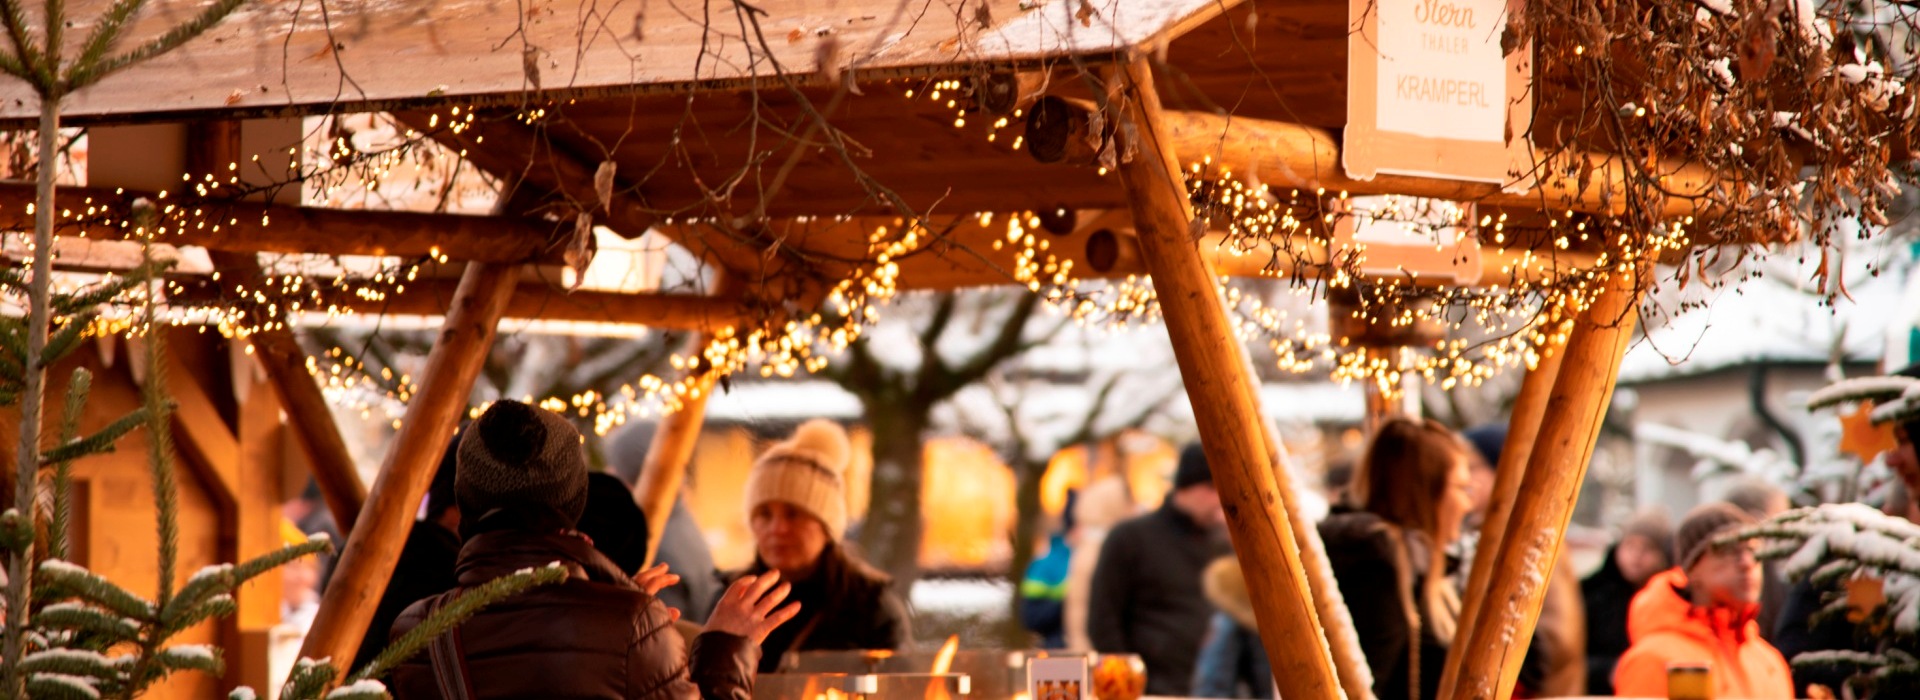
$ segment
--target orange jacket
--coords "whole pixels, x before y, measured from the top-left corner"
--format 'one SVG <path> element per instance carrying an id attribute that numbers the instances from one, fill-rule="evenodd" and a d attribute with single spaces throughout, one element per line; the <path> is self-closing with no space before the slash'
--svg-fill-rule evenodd
<path id="1" fill-rule="evenodd" d="M 1739 612 L 1695 608 L 1682 593 L 1687 583 L 1685 574 L 1677 568 L 1655 575 L 1634 598 L 1629 609 L 1628 630 L 1632 645 L 1618 663 L 1614 677 L 1616 695 L 1623 697 L 1666 698 L 1668 663 L 1709 663 L 1717 700 L 1791 700 L 1795 694 L 1788 663 L 1777 650 L 1761 638 L 1754 616 L 1755 608 Z"/>

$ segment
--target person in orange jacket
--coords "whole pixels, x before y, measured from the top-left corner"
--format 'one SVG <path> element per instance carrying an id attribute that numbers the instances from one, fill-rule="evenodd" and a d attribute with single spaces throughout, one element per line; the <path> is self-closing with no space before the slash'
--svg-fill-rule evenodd
<path id="1" fill-rule="evenodd" d="M 1784 657 L 1761 637 L 1756 619 L 1764 574 L 1747 542 L 1715 544 L 1716 539 L 1754 522 L 1751 516 L 1728 503 L 1711 503 L 1693 509 L 1676 530 L 1674 551 L 1681 555 L 1680 566 L 1652 577 L 1630 605 L 1628 624 L 1632 645 L 1619 661 L 1614 678 L 1616 696 L 1656 698 L 1666 697 L 1668 664 L 1704 664 L 1710 666 L 1717 700 L 1775 700 L 1795 697 L 1790 668 Z"/>

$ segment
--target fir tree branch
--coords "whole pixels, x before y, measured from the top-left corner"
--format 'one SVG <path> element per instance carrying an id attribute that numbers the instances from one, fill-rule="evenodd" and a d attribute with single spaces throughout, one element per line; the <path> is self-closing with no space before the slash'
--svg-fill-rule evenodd
<path id="1" fill-rule="evenodd" d="M 151 428 L 151 417 L 147 408 L 142 407 L 124 416 L 93 434 L 83 438 L 66 442 L 45 452 L 42 458 L 42 466 L 52 465 L 86 456 L 110 452 L 119 438 L 144 424 Z M 170 407 L 171 403 L 163 405 Z"/>
<path id="2" fill-rule="evenodd" d="M 118 0 L 98 20 L 83 47 L 75 65 L 93 65 L 104 59 L 112 45 L 117 42 L 126 23 L 145 4 L 145 0 Z"/>
<path id="3" fill-rule="evenodd" d="M 43 629 L 66 630 L 91 633 L 114 645 L 136 639 L 140 631 L 138 626 L 131 620 L 83 603 L 65 602 L 45 606 L 33 616 L 32 627 Z"/>
<path id="4" fill-rule="evenodd" d="M 165 395 L 166 370 L 163 334 L 157 322 L 156 303 L 150 296 L 143 306 L 144 323 L 149 330 L 145 345 L 148 377 L 142 388 L 143 410 L 148 432 L 149 460 L 155 501 L 158 539 L 158 582 L 157 605 L 164 607 L 173 595 L 178 543 L 178 509 L 173 452 L 172 430 L 170 425 L 171 403 Z"/>
<path id="5" fill-rule="evenodd" d="M 77 293 L 59 296 L 52 300 L 51 305 L 57 315 L 70 315 L 86 309 L 108 303 L 128 292 L 147 283 L 163 274 L 174 265 L 172 260 L 163 260 L 151 263 L 145 263 L 122 276 L 90 287 Z"/>
<path id="6" fill-rule="evenodd" d="M 65 700 L 70 698 L 78 700 L 97 700 L 101 695 L 84 677 L 59 674 L 37 674 L 26 677 L 26 687 L 27 697 L 39 700 Z"/>
<path id="7" fill-rule="evenodd" d="M 70 92 L 86 87 L 122 69 L 168 52 L 197 37 L 221 21 L 244 4 L 248 0 L 217 0 L 214 4 L 192 19 L 176 26 L 161 36 L 146 44 L 121 55 L 84 64 L 77 64 L 68 71 L 63 81 L 65 91 Z"/>
<path id="8" fill-rule="evenodd" d="M 68 537 L 71 521 L 72 459 L 61 459 L 54 461 L 52 513 L 48 533 L 49 557 L 55 559 L 67 558 Z M 79 421 L 91 388 L 92 373 L 84 368 L 76 368 L 69 382 L 60 435 L 61 443 L 68 444 L 74 442 L 78 432 Z"/>
<path id="9" fill-rule="evenodd" d="M 49 86 L 44 79 L 47 75 L 38 49 L 32 42 L 26 31 L 26 21 L 21 0 L 7 0 L 0 3 L 0 22 L 4 22 L 8 34 L 16 50 L 19 62 L 26 74 L 22 77 L 35 87 L 37 92 L 44 96 Z"/>
<path id="10" fill-rule="evenodd" d="M 189 670 L 201 671 L 217 677 L 223 674 L 224 664 L 219 650 L 214 647 L 202 645 L 183 645 L 164 649 L 154 656 L 156 664 L 163 669 L 162 676 L 178 671 Z"/>
<path id="11" fill-rule="evenodd" d="M 104 655 L 94 652 L 65 649 L 49 649 L 28 654 L 19 665 L 20 672 L 29 674 L 50 673 L 104 679 L 112 679 L 118 676 L 118 670 Z"/>
<path id="12" fill-rule="evenodd" d="M 552 584 L 565 580 L 570 573 L 555 563 L 540 568 L 524 570 L 498 578 L 464 592 L 447 603 L 424 621 L 394 642 L 365 667 L 349 678 L 350 682 L 381 678 L 395 666 L 416 654 L 440 636 L 456 628 L 484 608 L 537 586 Z"/>
<path id="13" fill-rule="evenodd" d="M 97 310 L 89 309 L 66 319 L 59 329 L 50 336 L 41 356 L 41 365 L 48 367 L 55 365 L 76 347 L 99 315 Z"/>
<path id="14" fill-rule="evenodd" d="M 302 658 L 296 661 L 295 668 L 291 671 L 279 697 L 283 700 L 302 700 L 319 697 L 326 688 L 339 674 L 338 669 L 327 658 L 319 661 Z"/>
<path id="15" fill-rule="evenodd" d="M 334 550 L 332 541 L 323 532 L 310 537 L 307 542 L 283 547 L 279 550 L 262 555 L 232 567 L 236 586 L 242 585 L 267 572 L 303 557 L 321 554 L 331 554 Z"/>
<path id="16" fill-rule="evenodd" d="M 152 620 L 156 612 L 155 606 L 84 568 L 59 560 L 48 560 L 41 563 L 37 570 L 37 588 L 45 587 L 48 596 L 59 595 L 77 598 L 99 606 L 123 617 L 141 621 Z"/>

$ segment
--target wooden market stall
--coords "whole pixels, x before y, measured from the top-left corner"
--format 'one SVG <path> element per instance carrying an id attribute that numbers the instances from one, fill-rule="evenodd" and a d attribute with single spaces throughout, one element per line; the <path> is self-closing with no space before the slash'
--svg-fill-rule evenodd
<path id="1" fill-rule="evenodd" d="M 72 228 L 112 237 L 135 199 L 177 202 L 167 243 L 208 247 L 225 277 L 174 280 L 175 303 L 237 304 L 225 286 L 258 279 L 257 251 L 436 258 L 465 272 L 380 299 L 312 297 L 308 303 L 374 313 L 444 314 L 446 320 L 375 484 L 361 491 L 289 329 L 271 324 L 250 338 L 342 523 L 354 525 L 304 654 L 351 659 L 502 316 L 604 321 L 700 331 L 689 354 L 812 317 L 831 299 L 884 298 L 895 291 L 1150 276 L 1222 495 L 1282 695 L 1296 698 L 1368 697 L 1369 682 L 1313 527 L 1302 517 L 1219 288 L 1220 275 L 1362 281 L 1433 290 L 1582 280 L 1587 297 L 1559 299 L 1564 311 L 1546 328 L 1516 412 L 1488 537 L 1499 551 L 1476 562 L 1467 617 L 1450 670 L 1451 697 L 1506 698 L 1544 590 L 1572 509 L 1656 251 L 1623 249 L 1607 236 L 1568 235 L 1576 221 L 1629 208 L 1634 167 L 1659 167 L 1669 196 L 1653 206 L 1661 219 L 1709 216 L 1697 197 L 1718 185 L 1701 167 L 1611 154 L 1566 135 L 1567 106 L 1524 89 L 1492 102 L 1496 119 L 1519 113 L 1534 126 L 1491 138 L 1495 151 L 1551 146 L 1557 160 L 1514 170 L 1505 159 L 1466 177 L 1385 164 L 1375 177 L 1355 176 L 1354 160 L 1385 149 L 1451 159 L 1453 147 L 1355 134 L 1349 82 L 1380 69 L 1351 47 L 1356 5 L 1342 0 L 976 0 L 950 5 L 871 0 L 788 0 L 696 6 L 410 0 L 321 11 L 310 3 L 260 2 L 179 50 L 74 95 L 65 109 L 68 124 L 106 129 L 135 124 L 197 123 L 182 147 L 211 164 L 183 173 L 190 183 L 241 182 L 250 154 L 219 136 L 235 124 L 382 111 L 502 182 L 504 191 L 491 216 L 329 209 L 221 197 L 218 189 L 64 188 L 60 202 Z M 707 295 L 568 293 L 522 269 L 565 262 L 587 222 L 633 238 L 652 230 L 701 256 L 718 274 Z M 1453 246 L 1367 248 L 1333 226 L 1351 194 L 1423 196 L 1474 205 Z M 665 518 L 721 362 L 702 364 L 681 388 L 681 409 L 663 422 L 637 489 L 649 513 Z M 1209 187 L 1269 201 L 1300 226 L 1263 239 L 1234 232 L 1237 211 L 1190 192 Z M 0 119 L 24 125 L 38 110 L 29 92 L 0 86 Z M 18 217 L 32 190 L 0 185 L 0 210 Z M 1525 50 L 1491 55 L 1526 80 Z M 79 249 L 64 262 L 84 267 L 90 253 Z"/>

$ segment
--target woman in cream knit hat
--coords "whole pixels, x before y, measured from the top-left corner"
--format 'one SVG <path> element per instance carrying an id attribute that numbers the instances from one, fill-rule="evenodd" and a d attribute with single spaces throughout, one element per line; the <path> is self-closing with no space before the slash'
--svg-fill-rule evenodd
<path id="1" fill-rule="evenodd" d="M 791 438 L 771 447 L 755 461 L 746 486 L 746 512 L 756 548 L 755 563 L 740 575 L 755 575 L 776 569 L 793 587 L 789 600 L 800 602 L 800 615 L 771 634 L 762 645 L 761 672 L 777 671 L 787 652 L 809 650 L 899 649 L 910 640 L 909 616 L 903 600 L 890 589 L 891 581 L 841 545 L 848 521 L 844 481 L 852 450 L 845 430 L 833 422 L 816 419 L 801 425 Z"/>

